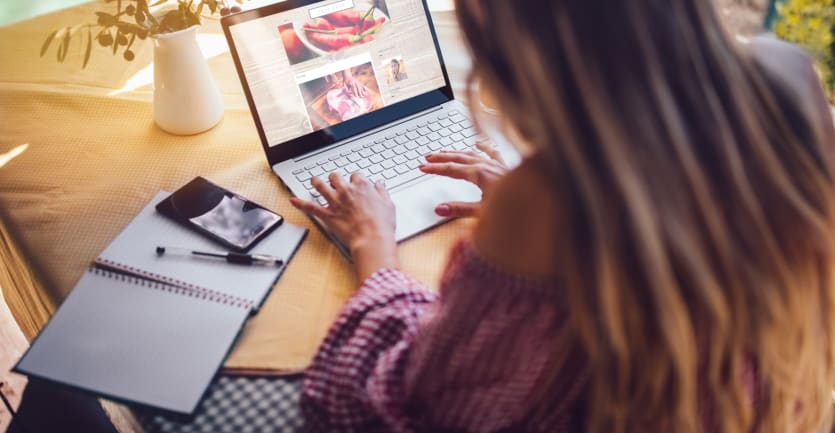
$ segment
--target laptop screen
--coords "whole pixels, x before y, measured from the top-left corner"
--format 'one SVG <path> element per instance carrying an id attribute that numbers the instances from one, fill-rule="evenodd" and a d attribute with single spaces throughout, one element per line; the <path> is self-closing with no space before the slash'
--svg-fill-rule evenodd
<path id="1" fill-rule="evenodd" d="M 318 131 L 339 131 L 339 126 L 366 117 L 370 119 L 375 111 L 446 86 L 446 77 L 422 0 L 328 0 L 319 2 L 301 2 L 306 4 L 228 26 L 228 34 L 234 43 L 239 72 L 244 76 L 255 117 L 259 122 L 265 146 L 272 148 Z"/>

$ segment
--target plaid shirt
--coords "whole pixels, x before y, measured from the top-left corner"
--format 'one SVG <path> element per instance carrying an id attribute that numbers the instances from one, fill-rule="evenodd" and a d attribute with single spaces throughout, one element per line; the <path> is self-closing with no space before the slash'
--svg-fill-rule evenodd
<path id="1" fill-rule="evenodd" d="M 582 360 L 566 345 L 565 313 L 556 282 L 532 279 L 506 273 L 480 257 L 469 240 L 463 240 L 454 247 L 437 295 L 396 269 L 383 269 L 370 276 L 344 308 L 324 341 L 305 378 L 301 402 L 310 430 L 325 432 L 468 432 L 541 431 L 556 432 L 572 430 L 572 414 L 587 381 L 587 371 Z M 547 371 L 555 371 L 556 365 L 560 367 L 554 386 L 564 391 L 549 399 L 544 410 L 532 413 L 529 401 Z"/>

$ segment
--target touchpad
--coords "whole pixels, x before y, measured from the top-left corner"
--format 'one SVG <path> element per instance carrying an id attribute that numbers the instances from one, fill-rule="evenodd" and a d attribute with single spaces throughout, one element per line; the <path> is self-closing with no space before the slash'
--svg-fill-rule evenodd
<path id="1" fill-rule="evenodd" d="M 433 210 L 441 203 L 454 201 L 476 202 L 481 200 L 481 191 L 473 183 L 435 175 L 423 176 L 422 181 L 391 193 L 392 199 L 397 209 L 397 220 L 396 237 L 398 241 L 410 237 L 446 220 L 447 218 L 437 216 Z"/>

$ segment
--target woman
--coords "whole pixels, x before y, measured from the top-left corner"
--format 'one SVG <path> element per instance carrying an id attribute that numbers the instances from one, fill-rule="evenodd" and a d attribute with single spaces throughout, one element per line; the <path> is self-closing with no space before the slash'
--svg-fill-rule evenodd
<path id="1" fill-rule="evenodd" d="M 741 45 L 724 33 L 710 2 L 702 0 L 628 1 L 547 1 L 459 0 L 456 13 L 474 59 L 474 73 L 495 98 L 526 159 L 502 178 L 500 164 L 471 154 L 451 153 L 429 156 L 423 171 L 473 180 L 485 189 L 476 230 L 454 248 L 437 297 L 397 270 L 393 209 L 384 189 L 359 177 L 312 181 L 330 203 L 328 209 L 294 199 L 295 206 L 322 219 L 350 245 L 361 287 L 335 322 L 306 378 L 302 401 L 310 424 L 319 431 L 358 432 L 822 432 L 829 426 L 835 382 L 835 292 L 835 191 L 832 120 L 808 59 L 792 47 L 766 40 Z M 435 211 L 454 216 L 455 203 Z"/>

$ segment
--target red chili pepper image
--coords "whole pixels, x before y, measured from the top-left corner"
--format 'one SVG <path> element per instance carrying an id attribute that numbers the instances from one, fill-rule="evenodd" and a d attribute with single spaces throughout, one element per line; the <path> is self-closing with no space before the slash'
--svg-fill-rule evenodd
<path id="1" fill-rule="evenodd" d="M 334 52 L 355 45 L 367 43 L 374 40 L 376 31 L 389 19 L 385 15 L 374 19 L 374 11 L 377 9 L 373 6 L 364 11 L 354 9 L 335 12 L 315 19 L 302 25 L 304 35 L 309 42 L 325 51 Z"/>

